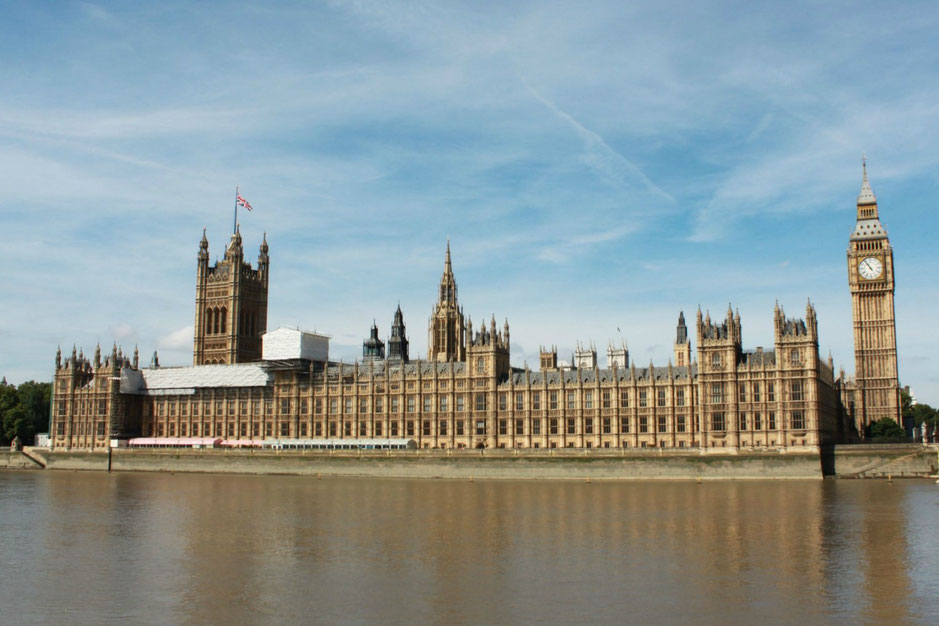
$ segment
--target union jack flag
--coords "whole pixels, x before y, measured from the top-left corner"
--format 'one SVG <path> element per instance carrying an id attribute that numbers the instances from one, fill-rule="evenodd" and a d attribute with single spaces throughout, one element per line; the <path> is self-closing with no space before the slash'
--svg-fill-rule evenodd
<path id="1" fill-rule="evenodd" d="M 253 209 L 249 202 L 242 196 L 239 193 L 237 196 L 237 205 L 243 207 L 251 212 Z"/>

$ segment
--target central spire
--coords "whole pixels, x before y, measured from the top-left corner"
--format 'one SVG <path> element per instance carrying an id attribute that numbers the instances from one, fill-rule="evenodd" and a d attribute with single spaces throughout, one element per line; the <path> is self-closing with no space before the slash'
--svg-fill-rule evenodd
<path id="1" fill-rule="evenodd" d="M 449 238 L 446 245 L 445 262 L 444 270 L 440 284 L 438 304 L 456 306 L 457 302 L 457 290 L 452 268 Z"/>

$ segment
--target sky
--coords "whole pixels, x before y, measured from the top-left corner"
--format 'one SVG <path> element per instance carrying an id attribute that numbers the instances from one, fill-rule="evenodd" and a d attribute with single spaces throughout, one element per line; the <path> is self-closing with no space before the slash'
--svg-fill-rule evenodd
<path id="1" fill-rule="evenodd" d="M 355 360 L 374 318 L 385 337 L 400 302 L 415 358 L 427 352 L 427 331 L 449 237 L 461 305 L 476 325 L 492 316 L 511 325 L 511 364 L 537 368 L 539 345 L 556 345 L 565 360 L 578 342 L 595 344 L 602 356 L 609 342 L 627 341 L 634 363 L 668 363 L 679 310 L 691 321 L 698 307 L 722 318 L 729 304 L 741 312 L 744 348 L 772 347 L 772 309 L 777 300 L 789 316 L 803 317 L 810 298 L 818 312 L 821 354 L 854 373 L 846 252 L 861 182 L 862 152 L 894 250 L 899 374 L 919 400 L 939 406 L 939 335 L 932 326 L 939 299 L 935 258 L 939 184 L 939 6 L 934 2 L 400 2 L 0 2 L 0 244 L 4 253 L 0 307 L 0 373 L 11 382 L 51 379 L 56 348 L 139 347 L 144 361 L 157 349 L 162 365 L 191 364 L 197 245 L 206 227 L 212 260 L 221 256 L 231 234 L 236 184 L 255 210 L 238 214 L 247 257 L 253 261 L 266 231 L 271 259 L 268 327 L 291 326 L 328 333 L 332 359 Z"/>

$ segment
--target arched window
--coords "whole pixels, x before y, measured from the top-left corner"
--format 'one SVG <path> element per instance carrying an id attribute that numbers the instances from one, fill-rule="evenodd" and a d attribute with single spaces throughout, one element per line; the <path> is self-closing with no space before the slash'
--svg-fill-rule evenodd
<path id="1" fill-rule="evenodd" d="M 220 320 L 219 311 L 216 307 L 213 311 L 213 333 L 218 335 L 220 326 Z"/>
<path id="2" fill-rule="evenodd" d="M 481 374 L 485 372 L 485 361 L 484 357 L 478 357 L 476 365 L 476 373 Z"/>
<path id="3" fill-rule="evenodd" d="M 221 329 L 221 333 L 227 333 L 227 308 L 223 307 L 221 310 L 221 323 L 220 321 Z"/>
<path id="4" fill-rule="evenodd" d="M 721 364 L 721 355 L 718 353 L 713 353 L 712 356 L 711 363 L 712 361 L 712 366 L 719 367 Z"/>
<path id="5" fill-rule="evenodd" d="M 796 365 L 800 363 L 800 351 L 797 349 L 792 349 L 790 356 L 790 360 L 792 364 Z"/>

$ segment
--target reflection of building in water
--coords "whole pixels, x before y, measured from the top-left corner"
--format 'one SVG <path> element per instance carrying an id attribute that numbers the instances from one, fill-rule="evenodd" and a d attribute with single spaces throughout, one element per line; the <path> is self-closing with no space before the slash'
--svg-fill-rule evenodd
<path id="1" fill-rule="evenodd" d="M 53 446 L 62 448 L 106 448 L 110 439 L 137 436 L 243 439 L 312 438 L 413 438 L 421 448 L 658 448 L 745 449 L 810 448 L 845 438 L 856 414 L 859 427 L 880 414 L 897 381 L 892 311 L 892 259 L 885 234 L 867 228 L 876 222 L 876 203 L 868 203 L 866 169 L 857 222 L 862 233 L 851 240 L 868 265 L 880 258 L 887 271 L 868 277 L 851 270 L 852 292 L 860 299 L 854 315 L 861 377 L 855 382 L 834 378 L 832 360 L 820 358 L 816 310 L 809 301 L 803 318 L 789 318 L 778 304 L 773 313 L 773 349 L 744 349 L 741 315 L 730 306 L 720 319 L 698 309 L 694 323 L 695 351 L 683 313 L 678 314 L 673 359 L 664 365 L 636 365 L 624 344 L 608 347 L 605 367 L 600 366 L 594 344 L 579 345 L 570 367 L 560 367 L 556 349 L 542 350 L 539 371 L 510 366 L 510 331 L 507 319 L 499 328 L 493 315 L 475 327 L 460 305 L 448 241 L 443 271 L 428 328 L 427 360 L 411 360 L 402 309 L 398 305 L 387 341 L 382 341 L 375 324 L 363 346 L 363 360 L 350 365 L 328 359 L 328 338 L 289 329 L 266 331 L 268 248 L 265 238 L 256 271 L 243 261 L 240 232 L 233 233 L 224 261 L 209 269 L 206 237 L 199 243 L 194 367 L 160 368 L 155 354 L 150 368 L 139 367 L 137 352 L 129 359 L 115 346 L 104 360 L 98 348 L 92 361 L 73 351 L 70 358 L 56 357 Z M 894 341 L 892 351 L 878 351 L 870 338 Z M 884 304 L 875 316 L 867 300 L 890 304 Z"/>

